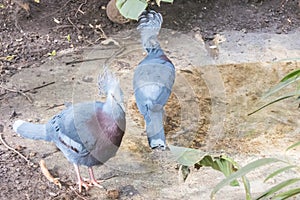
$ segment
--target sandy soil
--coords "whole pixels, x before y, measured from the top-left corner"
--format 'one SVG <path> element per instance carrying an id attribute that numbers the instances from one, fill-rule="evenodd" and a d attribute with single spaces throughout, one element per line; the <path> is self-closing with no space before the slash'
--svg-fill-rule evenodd
<path id="1" fill-rule="evenodd" d="M 103 10 L 99 9 L 107 1 L 91 2 L 82 8 L 86 13 L 80 17 L 73 17 L 81 2 L 60 2 L 33 4 L 32 17 L 24 18 L 25 12 L 20 8 L 14 13 L 15 5 L 4 0 L 5 9 L 1 10 L 2 23 L 7 23 L 1 34 L 3 52 L 1 57 L 16 54 L 15 58 L 9 61 L 1 58 L 0 131 L 5 142 L 28 158 L 28 163 L 0 142 L 0 198 L 9 199 L 109 199 L 112 191 L 119 191 L 119 199 L 209 199 L 209 195 L 213 187 L 225 177 L 221 174 L 205 167 L 198 170 L 193 169 L 187 180 L 183 182 L 176 161 L 168 150 L 158 159 L 156 153 L 149 150 L 144 132 L 143 121 L 136 108 L 132 91 L 132 73 L 134 68 L 144 55 L 136 33 L 127 30 L 135 26 L 135 22 L 125 25 L 116 25 L 108 21 Z M 299 156 L 295 149 L 285 156 L 283 149 L 299 140 L 298 131 L 298 115 L 297 102 L 290 100 L 277 104 L 248 118 L 247 114 L 267 101 L 260 101 L 260 97 L 271 86 L 278 82 L 286 73 L 299 67 L 299 29 L 299 11 L 296 1 L 251 1 L 239 3 L 232 1 L 224 7 L 225 1 L 211 1 L 187 2 L 178 0 L 173 6 L 167 5 L 161 9 L 165 19 L 165 26 L 160 39 L 163 47 L 176 66 L 177 75 L 172 96 L 166 107 L 165 125 L 169 144 L 197 148 L 215 155 L 225 154 L 229 155 L 242 165 L 262 157 L 272 157 L 287 158 L 299 164 Z M 21 138 L 12 132 L 11 125 L 17 118 L 44 124 L 52 116 L 61 110 L 66 102 L 78 102 L 99 99 L 97 95 L 96 78 L 106 60 L 111 57 L 109 64 L 119 77 L 126 97 L 127 125 L 126 135 L 117 156 L 104 165 L 96 168 L 96 178 L 107 179 L 103 184 L 104 189 L 93 188 L 79 195 L 76 190 L 74 169 L 52 143 L 33 141 Z M 273 184 L 290 177 L 295 176 L 295 172 L 288 172 L 270 182 L 263 183 L 264 176 L 277 165 L 267 167 L 249 174 L 254 197 Z M 95 17 L 108 35 L 117 41 L 119 45 L 104 45 L 98 44 L 106 39 L 93 30 L 89 29 L 88 25 Z M 217 195 L 216 199 L 244 199 L 243 187 L 227 187 Z M 45 160 L 50 172 L 61 180 L 62 188 L 60 189 L 44 177 L 39 168 L 38 163 L 41 159 Z M 59 26 L 70 25 L 67 18 L 61 16 L 66 13 L 75 25 L 83 24 L 82 32 L 74 32 L 74 27 L 63 27 L 64 31 L 53 31 L 61 28 L 51 21 L 42 24 L 41 21 L 57 16 L 63 23 Z M 65 40 L 65 36 L 72 31 L 71 38 L 85 37 L 83 41 L 74 39 L 71 44 Z M 16 18 L 22 26 L 23 33 L 12 23 Z M 58 56 L 47 56 L 54 48 L 58 51 Z M 226 39 L 215 42 L 216 32 Z M 250 17 L 244 18 L 241 11 L 249 12 Z M 170 14 L 172 9 L 177 10 L 181 15 Z M 82 172 L 87 176 L 86 169 L 82 167 Z M 215 43 L 217 48 L 209 48 Z M 93 41 L 92 45 L 87 41 Z"/>

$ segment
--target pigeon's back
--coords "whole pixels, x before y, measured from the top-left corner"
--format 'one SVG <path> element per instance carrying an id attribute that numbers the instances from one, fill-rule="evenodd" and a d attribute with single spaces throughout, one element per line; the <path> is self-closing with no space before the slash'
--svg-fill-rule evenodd
<path id="1" fill-rule="evenodd" d="M 139 19 L 138 31 L 140 32 L 143 48 L 147 51 L 147 55 L 139 64 L 136 68 L 134 73 L 133 84 L 137 107 L 143 116 L 146 122 L 146 130 L 149 143 L 152 148 L 160 147 L 164 149 L 166 146 L 163 125 L 163 108 L 167 102 L 171 92 L 175 79 L 175 69 L 172 63 L 161 48 L 157 38 L 162 22 L 162 16 L 158 13 L 154 11 L 144 11 Z"/>
<path id="2" fill-rule="evenodd" d="M 163 20 L 161 14 L 154 11 L 145 11 L 139 19 L 138 31 L 140 31 L 142 42 L 144 48 L 147 52 L 147 56 L 141 61 L 135 70 L 133 82 L 137 103 L 141 105 L 138 107 L 142 109 L 142 105 L 149 104 L 154 105 L 161 105 L 162 108 L 167 101 L 170 94 L 173 85 L 175 80 L 175 69 L 172 63 L 165 54 L 161 48 L 157 37 L 159 33 L 161 26 Z"/>
<path id="3" fill-rule="evenodd" d="M 164 64 L 156 63 L 146 63 L 144 64 L 140 64 L 135 70 L 135 72 L 133 82 L 134 88 L 137 93 L 139 89 L 140 91 L 145 93 L 144 96 L 155 100 L 156 99 L 158 100 L 159 96 L 166 90 L 170 93 L 175 79 L 174 73 L 174 69 L 170 67 L 166 67 Z M 146 88 L 152 87 L 153 89 L 154 85 L 158 86 L 157 87 L 157 91 L 152 91 Z M 162 102 L 160 102 L 164 105 L 166 101 Z M 156 104 L 159 103 L 159 102 L 156 102 Z"/>
<path id="4" fill-rule="evenodd" d="M 125 128 L 125 120 L 115 119 L 109 114 L 103 111 L 103 103 L 99 102 L 87 102 L 73 105 L 64 110 L 59 114 L 52 118 L 47 125 L 47 130 L 52 132 L 52 140 L 65 155 L 70 162 L 81 165 L 91 166 L 103 163 L 115 155 L 121 143 Z"/>

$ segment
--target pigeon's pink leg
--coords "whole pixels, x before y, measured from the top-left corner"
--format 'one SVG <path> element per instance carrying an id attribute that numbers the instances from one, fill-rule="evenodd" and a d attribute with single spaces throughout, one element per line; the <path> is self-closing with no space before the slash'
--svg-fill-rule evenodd
<path id="1" fill-rule="evenodd" d="M 80 173 L 78 165 L 74 164 L 75 171 L 77 176 L 79 188 L 79 193 L 81 193 L 82 189 L 83 186 L 87 191 L 89 188 L 89 184 L 84 181 L 83 180 L 80 175 Z"/>
<path id="2" fill-rule="evenodd" d="M 99 184 L 99 183 L 103 182 L 100 180 L 98 181 L 95 179 L 92 167 L 88 167 L 88 169 L 90 177 L 90 183 L 95 186 L 101 188 L 102 188 L 104 187 Z"/>

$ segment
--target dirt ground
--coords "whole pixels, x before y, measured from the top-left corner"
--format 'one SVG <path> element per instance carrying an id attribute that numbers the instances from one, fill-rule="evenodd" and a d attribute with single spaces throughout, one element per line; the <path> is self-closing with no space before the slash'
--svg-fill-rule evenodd
<path id="1" fill-rule="evenodd" d="M 0 199 L 108 199 L 113 197 L 108 192 L 119 191 L 119 199 L 208 199 L 208 195 L 215 183 L 224 178 L 219 174 L 203 169 L 193 172 L 185 183 L 180 182 L 176 163 L 171 161 L 160 164 L 151 157 L 153 153 L 148 149 L 143 132 L 143 120 L 137 111 L 131 89 L 131 78 L 133 69 L 143 56 L 142 51 L 136 39 L 132 36 L 123 43 L 133 45 L 111 63 L 119 77 L 125 91 L 130 128 L 127 132 L 119 154 L 106 165 L 96 170 L 98 178 L 107 179 L 104 184 L 105 189 L 93 189 L 78 195 L 76 191 L 75 178 L 72 166 L 64 159 L 62 154 L 52 144 L 21 139 L 11 131 L 11 125 L 15 119 L 24 119 L 42 123 L 63 108 L 63 103 L 71 101 L 82 101 L 97 98 L 94 86 L 96 66 L 104 62 L 100 60 L 87 64 L 79 63 L 64 65 L 69 61 L 97 57 L 97 52 L 111 54 L 110 46 L 104 46 L 100 43 L 109 37 L 115 38 L 136 27 L 136 21 L 121 25 L 110 22 L 105 13 L 106 0 L 76 1 L 42 1 L 38 4 L 30 0 L 30 15 L 13 1 L 1 0 L 0 5 L 0 41 L 0 82 L 0 131 L 4 140 L 12 147 L 26 156 L 30 164 L 0 142 Z M 202 64 L 203 68 L 197 68 L 200 64 L 191 62 L 187 57 L 200 52 L 190 52 L 185 49 L 189 44 L 176 49 L 176 35 L 172 35 L 173 39 L 162 44 L 177 68 L 177 77 L 172 96 L 166 108 L 165 126 L 169 143 L 175 145 L 198 148 L 216 153 L 225 153 L 231 155 L 244 164 L 256 158 L 275 154 L 281 156 L 281 150 L 295 141 L 299 141 L 297 116 L 299 111 L 293 101 L 288 101 L 266 110 L 263 114 L 247 117 L 245 115 L 254 109 L 259 98 L 264 91 L 279 80 L 284 74 L 299 67 L 298 62 L 289 60 L 276 63 L 256 62 L 214 66 L 210 64 Z M 163 26 L 171 32 L 162 32 L 164 42 L 173 31 L 187 34 L 200 35 L 206 47 L 212 44 L 216 34 L 228 31 L 236 31 L 244 34 L 265 33 L 284 35 L 293 34 L 300 26 L 300 9 L 296 0 L 252 0 L 212 0 L 193 1 L 175 0 L 173 5 L 164 4 L 159 8 L 164 18 Z M 49 182 L 41 173 L 38 163 L 40 159 L 45 159 L 51 173 L 61 179 L 62 189 Z M 243 189 L 232 189 L 227 199 L 243 199 Z M 216 69 L 223 80 L 221 91 L 215 90 L 217 81 L 210 82 L 214 77 Z M 257 194 L 262 191 L 262 183 L 252 186 Z M 256 183 L 263 173 L 249 177 Z M 14 91 L 30 89 L 22 95 Z M 58 56 L 48 55 L 54 50 L 58 51 Z M 94 53 L 87 55 L 88 49 L 94 49 Z M 35 87 L 54 82 L 40 89 Z M 215 98 L 211 93 L 218 94 Z M 192 87 L 192 93 L 187 92 Z M 124 156 L 129 159 L 123 161 Z"/>

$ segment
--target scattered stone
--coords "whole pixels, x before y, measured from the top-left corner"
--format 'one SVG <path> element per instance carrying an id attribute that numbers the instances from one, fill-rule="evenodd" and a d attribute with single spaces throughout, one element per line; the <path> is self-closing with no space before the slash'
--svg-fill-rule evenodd
<path id="1" fill-rule="evenodd" d="M 93 81 L 93 78 L 89 76 L 84 76 L 82 79 L 83 82 L 88 82 L 89 83 Z"/>

